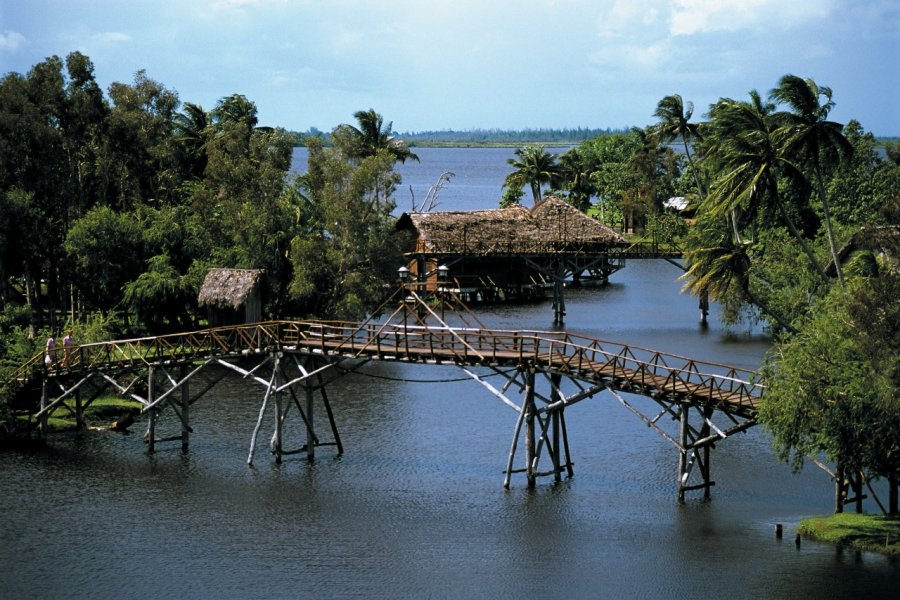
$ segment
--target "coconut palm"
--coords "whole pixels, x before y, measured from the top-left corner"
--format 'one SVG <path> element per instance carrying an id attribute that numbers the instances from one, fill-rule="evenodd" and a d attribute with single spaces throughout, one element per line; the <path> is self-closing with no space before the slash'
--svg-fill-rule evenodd
<path id="1" fill-rule="evenodd" d="M 747 246 L 734 241 L 725 228 L 716 224 L 716 218 L 698 221 L 691 233 L 693 239 L 684 255 L 687 266 L 686 273 L 679 278 L 686 280 L 683 290 L 698 296 L 708 293 L 711 298 L 718 301 L 724 300 L 733 287 L 737 286 L 740 295 L 776 321 L 784 330 L 794 332 L 794 328 L 780 315 L 772 310 L 763 299 L 752 292 L 750 284 L 750 269 L 752 261 L 747 252 Z"/>
<path id="2" fill-rule="evenodd" d="M 507 161 L 515 170 L 506 177 L 504 185 L 510 188 L 520 189 L 527 184 L 531 189 L 534 203 L 537 204 L 542 197 L 541 186 L 555 181 L 559 173 L 559 169 L 555 155 L 548 153 L 543 145 L 537 144 L 529 144 L 516 150 L 515 155 L 519 158 L 511 158 Z"/>
<path id="3" fill-rule="evenodd" d="M 653 115 L 661 120 L 654 128 L 661 141 L 669 142 L 678 139 L 682 141 L 683 147 L 701 200 L 705 197 L 706 191 L 701 184 L 695 162 L 691 153 L 691 139 L 701 139 L 699 124 L 689 122 L 692 116 L 694 107 L 692 102 L 685 103 L 680 95 L 674 94 L 660 100 Z"/>
<path id="4" fill-rule="evenodd" d="M 751 102 L 742 102 L 723 98 L 710 109 L 710 151 L 721 164 L 721 172 L 702 207 L 705 212 L 731 217 L 732 231 L 736 243 L 742 244 L 741 229 L 749 225 L 754 226 L 759 216 L 777 213 L 802 248 L 817 272 L 825 274 L 805 238 L 795 224 L 784 203 L 779 185 L 779 177 L 783 177 L 801 189 L 807 183 L 798 167 L 785 156 L 780 142 L 779 131 L 773 120 L 753 99 L 759 97 L 751 95 Z"/>
<path id="5" fill-rule="evenodd" d="M 554 187 L 568 191 L 568 202 L 580 210 L 585 211 L 589 208 L 591 197 L 596 193 L 590 177 L 593 169 L 592 161 L 577 147 L 571 149 L 560 156 L 556 180 L 551 183 Z"/>
<path id="6" fill-rule="evenodd" d="M 208 160 L 204 147 L 210 121 L 210 115 L 199 105 L 185 102 L 183 112 L 176 114 L 174 118 L 174 138 L 180 145 L 188 172 L 195 177 L 202 175 Z"/>
<path id="7" fill-rule="evenodd" d="M 339 125 L 332 133 L 335 144 L 342 149 L 349 158 L 357 160 L 373 156 L 381 150 L 386 150 L 393 156 L 396 161 L 403 163 L 408 159 L 419 161 L 419 157 L 408 148 L 404 142 L 392 135 L 392 122 L 384 124 L 382 116 L 371 109 L 354 113 L 354 117 L 357 121 L 358 127 L 347 124 Z"/>
<path id="8" fill-rule="evenodd" d="M 843 278 L 837 254 L 825 184 L 825 171 L 838 162 L 852 155 L 853 147 L 843 134 L 843 125 L 832 121 L 827 121 L 827 117 L 834 105 L 831 88 L 816 85 L 815 81 L 788 74 L 781 78 L 777 87 L 770 92 L 771 98 L 788 106 L 792 112 L 783 112 L 776 115 L 782 125 L 786 152 L 797 156 L 798 160 L 812 169 L 814 181 L 822 206 L 830 252 L 839 282 L 843 287 Z"/>
<path id="9" fill-rule="evenodd" d="M 258 122 L 256 105 L 242 94 L 233 94 L 221 99 L 211 114 L 216 123 L 243 123 L 252 129 L 256 126 Z"/>

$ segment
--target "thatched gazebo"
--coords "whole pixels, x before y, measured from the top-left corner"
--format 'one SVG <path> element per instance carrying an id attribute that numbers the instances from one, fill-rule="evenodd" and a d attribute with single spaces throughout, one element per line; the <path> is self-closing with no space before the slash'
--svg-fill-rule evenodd
<path id="1" fill-rule="evenodd" d="M 262 304 L 260 286 L 262 270 L 216 268 L 208 272 L 201 287 L 198 298 L 198 304 L 200 308 L 206 307 L 210 326 L 232 325 L 262 321 Z"/>
<path id="2" fill-rule="evenodd" d="M 558 198 L 549 196 L 530 209 L 520 205 L 502 209 L 444 212 L 403 213 L 396 223 L 396 230 L 410 232 L 413 240 L 406 252 L 408 270 L 415 279 L 430 287 L 437 285 L 437 267 L 441 265 L 449 267 L 458 291 L 468 300 L 494 300 L 525 299 L 543 295 L 545 290 L 554 287 L 556 295 L 561 294 L 564 279 L 570 278 L 575 282 L 590 280 L 605 281 L 609 274 L 622 266 L 610 258 L 610 249 L 626 246 L 626 240 L 618 233 Z"/>
<path id="3" fill-rule="evenodd" d="M 415 251 L 433 254 L 462 254 L 481 257 L 516 254 L 541 254 L 549 252 L 606 251 L 609 247 L 625 244 L 625 239 L 618 233 L 558 198 L 550 196 L 529 209 L 518 204 L 509 208 L 468 211 L 414 213 L 404 213 L 398 220 L 396 229 L 412 231 L 416 239 Z"/>

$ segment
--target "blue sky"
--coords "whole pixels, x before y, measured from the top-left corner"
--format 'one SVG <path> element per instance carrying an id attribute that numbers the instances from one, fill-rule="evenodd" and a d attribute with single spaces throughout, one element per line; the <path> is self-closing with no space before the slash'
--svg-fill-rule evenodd
<path id="1" fill-rule="evenodd" d="M 48 56 L 80 51 L 94 61 L 96 77 L 105 90 L 112 81 L 131 82 L 139 69 L 179 94 L 180 99 L 210 109 L 224 96 L 240 92 L 257 104 L 261 123 L 303 131 L 312 126 L 325 130 L 352 120 L 355 110 L 374 108 L 399 131 L 492 128 L 624 127 L 649 125 L 659 98 L 676 92 L 695 104 L 698 120 L 719 97 L 745 98 L 752 88 L 767 93 L 786 72 L 809 78 L 834 90 L 833 119 L 842 122 L 855 118 L 876 135 L 900 135 L 900 0 L 137 0 L 0 0 L 0 73 L 24 72 Z"/>

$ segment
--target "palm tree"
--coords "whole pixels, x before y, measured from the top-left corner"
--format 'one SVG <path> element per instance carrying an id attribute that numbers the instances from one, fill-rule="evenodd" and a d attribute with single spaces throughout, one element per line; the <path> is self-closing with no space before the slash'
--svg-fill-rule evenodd
<path id="1" fill-rule="evenodd" d="M 654 128 L 661 141 L 667 142 L 680 138 L 701 200 L 705 197 L 706 192 L 699 179 L 697 166 L 694 162 L 691 152 L 690 140 L 694 138 L 699 140 L 701 137 L 699 124 L 689 122 L 692 116 L 694 107 L 692 102 L 684 103 L 682 97 L 676 93 L 660 100 L 653 115 L 661 120 Z"/>
<path id="2" fill-rule="evenodd" d="M 722 226 L 717 226 L 715 219 L 706 219 L 698 222 L 691 233 L 693 240 L 685 254 L 685 259 L 688 266 L 685 273 L 679 279 L 687 280 L 683 289 L 697 296 L 708 294 L 713 300 L 723 301 L 733 286 L 737 286 L 741 296 L 771 317 L 786 331 L 796 331 L 785 319 L 770 308 L 765 301 L 752 292 L 750 285 L 750 269 L 752 261 L 747 252 L 747 245 L 737 244 Z"/>
<path id="3" fill-rule="evenodd" d="M 742 245 L 741 228 L 747 225 L 755 226 L 759 215 L 777 212 L 791 233 L 801 246 L 815 270 L 824 276 L 824 272 L 786 208 L 779 187 L 779 177 L 783 176 L 796 186 L 802 187 L 807 183 L 798 167 L 785 157 L 774 121 L 753 99 L 759 97 L 751 95 L 751 102 L 741 102 L 730 99 L 721 99 L 711 109 L 709 152 L 721 162 L 722 169 L 702 207 L 706 212 L 730 217 L 735 242 Z"/>
<path id="4" fill-rule="evenodd" d="M 564 189 L 568 191 L 568 202 L 580 210 L 585 211 L 590 207 L 590 198 L 596 193 L 591 181 L 592 165 L 590 159 L 583 153 L 579 151 L 579 147 L 575 147 L 560 155 L 556 180 L 551 182 L 551 185 L 559 189 Z"/>
<path id="5" fill-rule="evenodd" d="M 174 133 L 175 139 L 181 146 L 188 172 L 195 177 L 201 176 L 206 166 L 208 158 L 204 148 L 210 122 L 210 115 L 199 105 L 185 102 L 183 112 L 176 114 L 174 118 Z"/>
<path id="6" fill-rule="evenodd" d="M 528 144 L 522 148 L 516 149 L 515 154 L 518 158 L 510 158 L 507 162 L 516 169 L 506 177 L 504 185 L 510 188 L 520 188 L 526 185 L 530 185 L 535 205 L 541 200 L 541 186 L 555 181 L 559 173 L 559 169 L 555 155 L 548 153 L 542 144 Z"/>
<path id="7" fill-rule="evenodd" d="M 404 163 L 408 158 L 419 162 L 419 157 L 410 150 L 403 141 L 392 136 L 392 121 L 384 125 L 382 116 L 370 108 L 366 111 L 357 111 L 354 115 L 359 127 L 346 124 L 339 125 L 332 133 L 335 142 L 345 153 L 349 158 L 357 160 L 373 156 L 381 150 L 385 150 L 391 154 L 395 160 Z"/>
<path id="8" fill-rule="evenodd" d="M 211 114 L 216 123 L 242 123 L 246 125 L 251 129 L 255 127 L 258 122 L 256 105 L 242 94 L 234 94 L 221 99 Z"/>
<path id="9" fill-rule="evenodd" d="M 839 283 L 843 287 L 843 278 L 834 240 L 833 230 L 825 184 L 825 169 L 852 155 L 853 147 L 843 134 L 843 125 L 832 121 L 827 121 L 827 117 L 834 105 L 831 88 L 818 85 L 812 80 L 788 74 L 781 78 L 777 87 L 770 92 L 771 98 L 788 106 L 793 112 L 776 114 L 782 125 L 786 152 L 797 155 L 800 160 L 812 169 L 816 186 L 822 205 L 830 251 Z"/>

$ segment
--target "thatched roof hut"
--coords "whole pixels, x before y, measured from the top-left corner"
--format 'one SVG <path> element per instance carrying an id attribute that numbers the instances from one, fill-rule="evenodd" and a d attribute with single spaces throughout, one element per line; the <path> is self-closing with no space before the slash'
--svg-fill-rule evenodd
<path id="1" fill-rule="evenodd" d="M 474 256 L 521 254 L 536 254 L 566 251 L 593 251 L 623 244 L 625 240 L 621 235 L 556 197 L 547 197 L 530 209 L 518 205 L 504 209 L 446 212 L 404 213 L 397 222 L 397 229 L 412 231 L 417 237 L 415 252 L 433 254 L 462 254 Z"/>
<path id="2" fill-rule="evenodd" d="M 262 316 L 260 285 L 262 270 L 217 268 L 209 270 L 201 287 L 198 298 L 199 308 L 207 307 L 210 326 L 259 322 Z"/>

